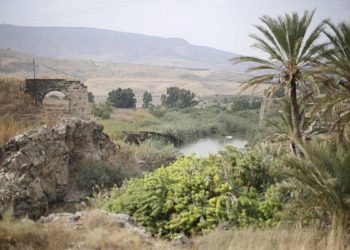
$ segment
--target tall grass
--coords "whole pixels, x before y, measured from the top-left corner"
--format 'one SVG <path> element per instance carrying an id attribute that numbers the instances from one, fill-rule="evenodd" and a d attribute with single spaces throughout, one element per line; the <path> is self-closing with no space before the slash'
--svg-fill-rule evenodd
<path id="1" fill-rule="evenodd" d="M 258 130 L 258 111 L 252 110 L 232 113 L 221 109 L 217 107 L 210 107 L 210 108 L 187 110 L 166 110 L 161 117 L 156 117 L 152 115 L 143 116 L 130 121 L 124 121 L 118 118 L 101 121 L 105 128 L 105 132 L 109 134 L 113 140 L 122 140 L 124 137 L 123 131 L 149 131 L 170 133 L 184 141 L 190 141 L 195 139 L 213 134 L 230 134 L 238 132 L 246 134 L 249 137 Z"/>
<path id="2" fill-rule="evenodd" d="M 22 122 L 16 120 L 13 116 L 8 116 L 10 117 L 0 117 L 0 148 L 11 138 L 23 132 L 27 129 L 28 129 L 28 125 Z"/>
<path id="3" fill-rule="evenodd" d="M 23 219 L 16 219 L 13 217 L 11 212 L 6 212 L 0 221 L 0 249 L 4 249 L 39 250 L 44 250 L 48 249 L 50 250 L 67 249 L 72 242 L 73 235 L 71 230 L 62 228 L 57 225 L 46 227 L 40 226 L 33 221 L 25 218 Z"/>
<path id="4" fill-rule="evenodd" d="M 0 116 L 3 116 L 7 114 L 23 113 L 33 108 L 33 100 L 29 96 L 24 93 L 24 88 L 25 84 L 23 80 L 15 79 L 0 79 Z"/>
<path id="5" fill-rule="evenodd" d="M 260 229 L 256 230 L 252 229 L 242 229 L 234 231 L 230 230 L 218 230 L 211 232 L 204 236 L 196 239 L 195 249 L 208 250 L 302 250 L 340 250 L 342 249 L 337 248 L 335 242 L 328 241 L 328 237 L 325 233 L 312 228 L 304 229 L 300 229 L 292 228 L 288 229 L 284 228 L 275 228 L 273 229 Z M 349 249 L 349 247 L 342 250 L 347 250 Z"/>
<path id="6" fill-rule="evenodd" d="M 24 81 L 16 79 L 0 79 L 0 148 L 11 138 L 16 135 L 23 132 L 28 128 L 30 123 L 25 122 L 19 118 L 21 118 L 19 114 L 22 114 L 33 108 L 33 102 L 30 97 L 24 94 Z"/>

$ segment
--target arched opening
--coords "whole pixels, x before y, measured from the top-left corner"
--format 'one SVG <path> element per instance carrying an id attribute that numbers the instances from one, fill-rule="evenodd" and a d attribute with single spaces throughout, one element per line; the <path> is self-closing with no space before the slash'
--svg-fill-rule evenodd
<path id="1" fill-rule="evenodd" d="M 61 92 L 57 91 L 50 91 L 52 92 L 48 92 L 43 99 L 42 104 L 44 109 L 48 111 L 69 111 L 69 103 L 67 99 L 66 95 Z"/>

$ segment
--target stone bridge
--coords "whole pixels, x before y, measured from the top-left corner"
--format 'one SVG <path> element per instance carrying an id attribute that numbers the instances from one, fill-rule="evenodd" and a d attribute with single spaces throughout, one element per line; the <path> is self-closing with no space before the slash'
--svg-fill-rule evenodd
<path id="1" fill-rule="evenodd" d="M 49 92 L 56 91 L 62 92 L 66 97 L 69 103 L 69 111 L 79 114 L 85 114 L 89 112 L 89 108 L 88 95 L 87 87 L 78 81 L 72 81 L 61 79 L 26 79 L 25 92 L 33 97 L 36 103 L 42 104 L 44 98 Z"/>

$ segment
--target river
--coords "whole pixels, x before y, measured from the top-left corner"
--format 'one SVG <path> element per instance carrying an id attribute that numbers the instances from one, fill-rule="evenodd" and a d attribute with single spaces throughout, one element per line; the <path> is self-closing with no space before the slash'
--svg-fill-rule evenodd
<path id="1" fill-rule="evenodd" d="M 211 153 L 215 153 L 221 150 L 227 145 L 231 145 L 236 147 L 240 149 L 243 149 L 248 142 L 248 141 L 235 135 L 230 138 L 223 136 L 214 136 L 202 138 L 183 145 L 180 149 L 180 152 L 185 155 L 189 155 L 194 153 L 202 157 L 207 156 Z"/>

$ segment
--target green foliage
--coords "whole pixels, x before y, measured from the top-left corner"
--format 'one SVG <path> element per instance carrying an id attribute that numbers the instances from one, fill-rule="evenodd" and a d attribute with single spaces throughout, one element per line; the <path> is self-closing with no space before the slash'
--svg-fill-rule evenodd
<path id="1" fill-rule="evenodd" d="M 112 90 L 112 91 L 108 93 L 108 97 L 107 99 L 114 107 L 119 108 L 135 108 L 136 106 L 136 100 L 135 95 L 132 90 L 132 89 L 129 88 L 125 89 L 118 88 L 117 90 Z"/>
<path id="2" fill-rule="evenodd" d="M 321 218 L 327 214 L 334 219 L 341 218 L 350 218 L 350 164 L 350 154 L 349 149 L 333 143 L 316 141 L 308 145 L 299 145 L 304 157 L 299 158 L 292 156 L 285 157 L 283 162 L 285 166 L 284 172 L 289 178 L 284 181 L 284 186 L 291 190 L 296 199 L 295 200 L 306 213 L 314 215 L 318 213 Z M 349 226 L 345 221 L 345 227 Z"/>
<path id="3" fill-rule="evenodd" d="M 111 110 L 112 112 L 109 102 L 103 102 L 105 103 L 93 104 L 93 106 L 91 112 L 92 115 L 96 117 L 98 117 L 102 119 L 108 119 L 110 118 Z"/>
<path id="4" fill-rule="evenodd" d="M 147 91 L 145 91 L 143 95 L 143 103 L 142 107 L 145 108 L 149 108 L 150 106 L 151 104 L 152 106 L 152 97 L 151 93 L 150 93 Z"/>
<path id="5" fill-rule="evenodd" d="M 167 111 L 168 110 L 164 107 L 160 106 L 152 106 L 152 108 L 151 106 L 149 110 L 150 112 L 150 113 L 156 117 L 160 118 L 164 116 Z"/>
<path id="6" fill-rule="evenodd" d="M 78 167 L 77 172 L 75 176 L 75 179 L 79 187 L 92 190 L 95 186 L 111 187 L 115 185 L 120 186 L 125 176 L 123 172 L 121 167 L 117 165 L 112 165 L 108 163 L 104 162 L 94 162 L 89 164 Z"/>
<path id="7" fill-rule="evenodd" d="M 239 111 L 253 109 L 260 109 L 262 100 L 260 99 L 262 98 L 255 97 L 241 96 L 237 96 L 239 97 L 235 97 L 233 101 L 232 111 Z"/>
<path id="8" fill-rule="evenodd" d="M 346 22 L 343 22 L 337 25 L 327 21 L 328 26 L 331 28 L 331 32 L 327 31 L 324 32 L 330 42 L 329 45 L 323 54 L 325 59 L 323 64 L 319 65 L 316 69 L 316 71 L 321 73 L 321 77 L 317 80 L 318 85 L 321 85 L 321 91 L 326 95 L 321 96 L 313 108 L 313 114 L 316 121 L 321 114 L 322 121 L 328 125 L 327 128 L 330 132 L 337 132 L 339 140 L 346 144 L 350 145 L 350 114 L 349 110 L 350 96 L 350 23 Z"/>
<path id="9" fill-rule="evenodd" d="M 167 88 L 167 92 L 166 95 L 162 95 L 161 98 L 162 105 L 168 107 L 174 108 L 174 107 L 182 109 L 185 108 L 189 108 L 193 107 L 198 104 L 198 100 L 195 100 L 196 96 L 195 94 L 188 90 L 175 87 L 169 87 L 171 88 Z"/>
<path id="10" fill-rule="evenodd" d="M 173 144 L 168 144 L 161 140 L 147 140 L 138 145 L 132 145 L 135 150 L 135 156 L 137 160 L 141 161 L 142 165 L 143 171 L 149 171 L 159 167 L 163 165 L 166 166 L 170 163 L 175 161 L 179 154 L 179 149 L 175 148 Z"/>
<path id="11" fill-rule="evenodd" d="M 114 139 L 124 139 L 123 131 L 151 131 L 163 133 L 169 133 L 186 142 L 198 138 L 214 134 L 220 134 L 225 135 L 237 132 L 242 134 L 246 134 L 248 139 L 249 139 L 257 133 L 259 124 L 259 110 L 251 110 L 235 112 L 222 111 L 219 107 L 212 107 L 197 109 L 182 109 L 178 110 L 172 109 L 168 109 L 164 107 L 155 107 L 150 109 L 150 112 L 155 116 L 147 116 L 136 120 L 131 123 L 122 121 L 119 119 L 113 119 L 100 122 L 105 126 L 105 131 Z"/>
<path id="12" fill-rule="evenodd" d="M 227 151 L 205 158 L 198 158 L 191 156 L 179 158 L 175 163 L 166 168 L 162 167 L 151 173 L 146 173 L 143 178 L 132 179 L 122 187 L 113 189 L 110 200 L 106 203 L 106 208 L 110 211 L 120 213 L 126 213 L 133 216 L 137 221 L 153 234 L 163 236 L 173 237 L 179 234 L 190 235 L 212 229 L 221 222 L 227 221 L 239 227 L 254 225 L 258 226 L 271 225 L 276 222 L 275 215 L 281 210 L 281 195 L 273 188 L 273 184 L 263 186 L 268 182 L 262 174 L 262 163 L 255 159 L 250 162 L 253 157 L 251 153 L 247 156 L 232 148 Z M 255 188 L 253 182 L 248 184 L 236 182 L 241 174 L 237 172 L 236 167 L 247 176 L 256 176 L 256 179 L 261 179 Z"/>
<path id="13" fill-rule="evenodd" d="M 287 14 L 274 18 L 268 16 L 264 16 L 260 18 L 262 25 L 255 25 L 260 35 L 252 34 L 251 36 L 255 41 L 254 47 L 267 54 L 268 59 L 265 59 L 247 56 L 235 58 L 234 61 L 239 62 L 252 62 L 255 64 L 248 71 L 262 71 L 262 73 L 248 80 L 246 88 L 252 87 L 258 84 L 270 82 L 270 87 L 265 90 L 265 108 L 270 99 L 274 97 L 276 92 L 282 87 L 289 93 L 293 133 L 293 140 L 302 141 L 302 132 L 300 128 L 300 123 L 303 118 L 299 112 L 299 102 L 301 98 L 297 98 L 297 95 L 303 92 L 306 96 L 310 96 L 309 83 L 305 80 L 308 76 L 315 75 L 314 65 L 318 63 L 323 59 L 321 53 L 325 48 L 327 44 L 316 44 L 324 28 L 324 23 L 318 25 L 312 30 L 310 30 L 311 24 L 315 11 L 310 12 L 306 11 L 301 17 L 297 13 Z M 302 98 L 305 102 L 307 98 Z"/>
<path id="14" fill-rule="evenodd" d="M 94 96 L 92 92 L 88 92 L 88 100 L 90 103 L 94 103 Z"/>

